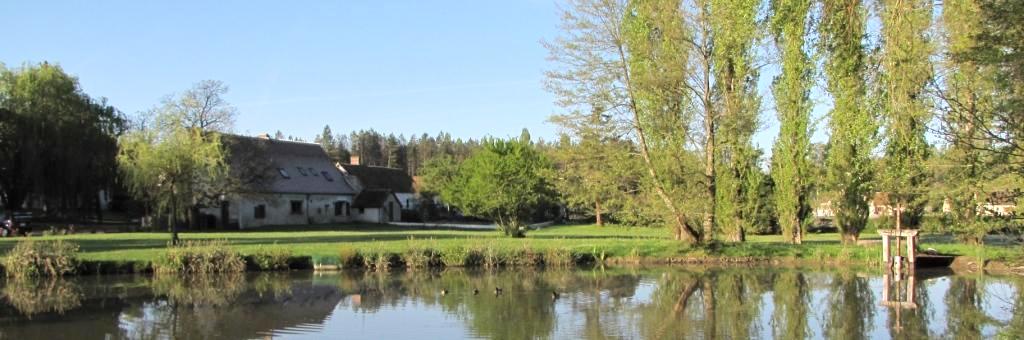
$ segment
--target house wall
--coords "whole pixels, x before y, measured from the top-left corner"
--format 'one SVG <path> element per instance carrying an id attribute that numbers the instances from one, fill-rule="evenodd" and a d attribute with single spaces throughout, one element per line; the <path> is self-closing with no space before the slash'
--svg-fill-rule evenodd
<path id="1" fill-rule="evenodd" d="M 419 199 L 415 193 L 395 193 L 398 199 L 401 204 L 401 209 L 408 210 L 416 210 L 418 207 L 418 201 Z"/>
<path id="2" fill-rule="evenodd" d="M 341 215 L 335 215 L 334 202 L 345 202 L 351 207 L 353 200 L 352 195 L 286 194 L 248 194 L 229 197 L 229 224 L 237 224 L 240 229 L 277 225 L 302 225 L 311 224 L 342 223 L 352 221 L 353 218 L 342 208 Z M 291 201 L 302 201 L 302 208 L 299 214 L 292 214 Z M 220 217 L 220 208 L 203 208 L 202 213 Z M 262 205 L 266 208 L 264 218 L 256 218 L 255 213 L 258 205 Z M 350 213 L 355 209 L 349 209 Z"/>
<path id="3" fill-rule="evenodd" d="M 353 221 L 373 223 L 401 222 L 401 217 L 402 205 L 396 200 L 394 196 L 390 196 L 384 204 L 382 208 L 364 208 L 362 213 L 360 213 L 358 208 L 352 208 Z M 395 208 L 390 211 L 391 217 L 389 220 L 386 215 L 387 209 L 383 208 L 388 206 L 390 202 Z"/>

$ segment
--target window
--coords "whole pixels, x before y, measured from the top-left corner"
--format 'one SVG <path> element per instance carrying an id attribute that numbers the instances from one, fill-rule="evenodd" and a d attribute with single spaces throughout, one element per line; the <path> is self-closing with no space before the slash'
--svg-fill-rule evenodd
<path id="1" fill-rule="evenodd" d="M 323 171 L 321 172 L 323 176 L 327 181 L 332 182 L 334 181 L 332 176 L 330 176 L 330 173 L 326 171 Z"/>
<path id="2" fill-rule="evenodd" d="M 305 169 L 301 167 L 297 167 L 297 168 L 299 172 L 302 176 L 306 176 L 308 175 Z"/>
<path id="3" fill-rule="evenodd" d="M 358 213 L 361 214 L 365 214 L 365 208 L 361 207 L 358 209 Z"/>
<path id="4" fill-rule="evenodd" d="M 294 200 L 290 202 L 291 206 L 291 214 L 296 215 L 300 215 L 304 212 L 302 206 L 303 202 L 301 201 L 296 201 Z"/>
<path id="5" fill-rule="evenodd" d="M 338 201 L 334 203 L 334 215 L 337 216 L 347 215 L 347 202 L 339 201 Z"/>
<path id="6" fill-rule="evenodd" d="M 279 173 L 283 178 L 288 179 L 290 178 L 290 176 L 287 171 L 283 168 L 278 168 Z"/>
<path id="7" fill-rule="evenodd" d="M 265 205 L 260 204 L 262 205 L 256 205 L 254 208 L 254 218 L 257 219 L 264 219 L 266 216 L 266 209 Z"/>

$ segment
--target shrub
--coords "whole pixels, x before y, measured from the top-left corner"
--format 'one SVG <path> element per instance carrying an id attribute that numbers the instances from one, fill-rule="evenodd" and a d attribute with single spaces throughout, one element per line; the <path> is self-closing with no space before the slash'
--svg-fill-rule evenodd
<path id="1" fill-rule="evenodd" d="M 439 252 L 431 248 L 424 248 L 417 246 L 409 247 L 405 253 L 403 259 L 406 267 L 410 269 L 417 269 L 437 267 L 441 267 L 444 265 Z"/>
<path id="2" fill-rule="evenodd" d="M 245 261 L 241 255 L 225 241 L 221 240 L 211 241 L 185 241 L 181 245 L 169 247 L 165 252 L 163 256 L 158 258 L 154 263 L 154 271 L 161 273 L 179 273 L 183 274 L 206 273 L 243 272 L 245 268 Z"/>
<path id="3" fill-rule="evenodd" d="M 567 248 L 552 248 L 547 250 L 544 257 L 545 259 L 545 265 L 553 267 L 567 267 L 573 265 L 575 260 L 574 260 L 572 252 Z"/>
<path id="4" fill-rule="evenodd" d="M 466 266 L 469 259 L 470 250 L 464 247 L 458 246 L 457 247 L 453 247 L 446 251 L 440 254 L 440 259 L 444 266 L 452 267 L 459 266 Z"/>
<path id="5" fill-rule="evenodd" d="M 400 267 L 403 265 L 401 257 L 397 254 L 384 251 L 378 251 L 371 254 L 368 254 L 363 257 L 364 261 L 364 266 L 368 269 L 372 269 L 379 272 L 388 271 L 394 268 Z"/>
<path id="6" fill-rule="evenodd" d="M 62 240 L 50 241 L 35 241 L 30 239 L 18 242 L 13 249 L 9 252 L 3 261 L 7 276 L 21 279 L 45 276 L 59 276 L 74 273 L 78 265 L 77 254 L 80 247 L 76 244 Z"/>
<path id="7" fill-rule="evenodd" d="M 546 261 L 544 254 L 534 250 L 527 245 L 525 243 L 522 249 L 511 254 L 511 262 L 518 266 L 527 266 L 540 267 L 545 265 Z"/>
<path id="8" fill-rule="evenodd" d="M 363 255 L 357 250 L 350 248 L 343 248 L 339 253 L 339 265 L 343 268 L 349 269 L 354 268 L 360 268 L 365 266 L 366 262 Z"/>
<path id="9" fill-rule="evenodd" d="M 289 269 L 289 261 L 292 255 L 291 250 L 280 247 L 269 247 L 259 246 L 251 256 L 253 262 L 259 270 L 264 271 L 286 270 Z"/>

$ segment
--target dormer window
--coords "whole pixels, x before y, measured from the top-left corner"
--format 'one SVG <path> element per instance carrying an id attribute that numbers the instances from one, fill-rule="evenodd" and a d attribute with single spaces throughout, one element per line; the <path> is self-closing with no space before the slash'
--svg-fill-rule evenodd
<path id="1" fill-rule="evenodd" d="M 332 182 L 334 181 L 332 176 L 326 171 L 322 171 L 321 173 L 326 180 L 330 182 Z"/>
<path id="2" fill-rule="evenodd" d="M 297 167 L 297 168 L 299 172 L 302 176 L 308 176 L 308 175 L 305 169 L 301 167 Z"/>
<path id="3" fill-rule="evenodd" d="M 282 178 L 287 179 L 291 178 L 287 171 L 283 168 L 278 168 L 278 171 Z"/>
<path id="4" fill-rule="evenodd" d="M 312 175 L 314 176 L 318 176 L 318 173 L 312 168 L 308 168 L 308 172 Z"/>

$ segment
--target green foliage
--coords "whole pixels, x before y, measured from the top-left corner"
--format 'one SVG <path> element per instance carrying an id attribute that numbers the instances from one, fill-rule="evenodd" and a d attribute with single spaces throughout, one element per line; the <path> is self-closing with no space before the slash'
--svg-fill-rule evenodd
<path id="1" fill-rule="evenodd" d="M 885 125 L 885 156 L 882 163 L 882 190 L 887 192 L 890 204 L 903 208 L 903 224 L 909 227 L 916 227 L 919 223 L 926 203 L 923 196 L 927 175 L 924 165 L 930 154 L 930 148 L 925 138 L 926 125 L 932 117 L 924 91 L 932 76 L 930 58 L 933 48 L 928 36 L 933 12 L 931 2 L 923 0 L 887 2 L 881 3 L 882 35 L 882 48 L 879 56 L 881 71 L 877 96 L 881 104 Z"/>
<path id="2" fill-rule="evenodd" d="M 48 241 L 38 241 L 27 239 L 18 242 L 3 258 L 3 263 L 7 276 L 19 279 L 26 279 L 47 276 L 55 277 L 72 274 L 76 271 L 78 264 L 78 257 L 79 245 L 62 240 Z"/>
<path id="3" fill-rule="evenodd" d="M 273 246 L 264 246 L 260 245 L 250 256 L 253 262 L 260 271 L 270 271 L 285 270 L 289 269 L 290 260 L 292 256 L 292 252 L 290 249 L 275 245 Z"/>
<path id="4" fill-rule="evenodd" d="M 716 221 L 719 232 L 729 241 L 744 241 L 746 232 L 754 227 L 759 198 L 758 189 L 762 175 L 759 168 L 761 154 L 751 142 L 759 124 L 760 98 L 757 92 L 758 74 L 755 57 L 755 47 L 760 34 L 758 24 L 759 0 L 711 0 L 711 15 L 710 21 L 714 39 L 713 61 L 716 92 L 720 98 L 719 110 L 721 117 L 718 127 L 716 192 Z"/>
<path id="5" fill-rule="evenodd" d="M 162 256 L 156 259 L 153 264 L 155 272 L 168 274 L 173 273 L 189 275 L 215 273 L 239 273 L 245 271 L 245 261 L 242 255 L 225 240 L 211 240 L 209 241 L 186 241 L 179 245 L 168 247 Z"/>
<path id="6" fill-rule="evenodd" d="M 825 57 L 824 68 L 828 90 L 834 99 L 833 109 L 829 113 L 829 128 L 830 136 L 826 153 L 826 181 L 824 189 L 828 192 L 836 224 L 843 236 L 843 243 L 855 243 L 868 221 L 869 213 L 868 201 L 874 192 L 875 168 L 872 158 L 872 151 L 877 143 L 877 128 L 876 119 L 870 108 L 865 105 L 867 97 L 867 56 L 862 42 L 866 27 L 866 10 L 860 0 L 825 0 L 823 4 L 821 23 L 819 27 L 820 42 L 818 49 Z"/>
<path id="7" fill-rule="evenodd" d="M 778 216 L 778 222 L 787 241 L 798 244 L 802 243 L 804 231 L 809 221 L 811 210 L 809 206 L 812 185 L 810 181 L 811 166 L 809 160 L 811 128 L 809 91 L 813 83 L 811 78 L 813 66 L 804 49 L 807 21 L 811 1 L 807 0 L 771 1 L 771 30 L 782 56 L 782 72 L 773 82 L 773 91 L 781 130 L 774 146 L 771 173 L 775 187 L 774 195 Z"/>
<path id="8" fill-rule="evenodd" d="M 211 198 L 222 192 L 223 186 L 228 173 L 225 150 L 221 145 L 219 134 L 187 128 L 180 124 L 164 125 L 162 130 L 150 129 L 133 131 L 121 137 L 119 141 L 120 151 L 117 159 L 127 187 L 134 196 L 151 204 L 157 216 L 170 216 L 172 220 L 172 229 L 175 221 L 184 219 L 187 215 L 190 207 L 206 198 Z"/>
<path id="9" fill-rule="evenodd" d="M 553 116 L 550 120 L 560 126 L 565 133 L 556 147 L 550 152 L 557 171 L 554 181 L 560 195 L 571 212 L 584 214 L 594 217 L 598 225 L 602 225 L 611 217 L 618 219 L 616 214 L 636 196 L 635 192 L 640 178 L 638 171 L 640 167 L 636 158 L 631 156 L 632 150 L 631 143 L 619 137 L 622 133 L 608 115 L 596 108 L 591 114 L 583 114 L 577 111 L 573 113 Z"/>
<path id="10" fill-rule="evenodd" d="M 461 164 L 455 177 L 441 189 L 441 196 L 444 201 L 459 209 L 463 214 L 493 220 L 502 232 L 509 236 L 520 237 L 525 233 L 525 226 L 538 210 L 550 204 L 554 199 L 554 193 L 548 180 L 551 166 L 547 159 L 530 144 L 522 141 L 490 139 L 483 142 L 483 148 Z"/>
<path id="11" fill-rule="evenodd" d="M 629 53 L 621 62 L 629 67 L 625 76 L 633 115 L 634 128 L 639 140 L 638 144 L 647 172 L 643 189 L 657 195 L 663 206 L 662 219 L 670 223 L 677 239 L 698 243 L 702 236 L 696 226 L 713 222 L 714 206 L 713 173 L 707 178 L 694 175 L 703 171 L 701 165 L 707 165 L 707 169 L 714 169 L 713 164 L 703 164 L 698 153 L 686 148 L 692 137 L 691 125 L 699 113 L 692 108 L 686 80 L 693 66 L 687 60 L 693 46 L 686 43 L 693 38 L 690 26 L 684 24 L 681 1 L 672 0 L 652 0 L 648 1 L 632 1 L 627 4 L 622 21 L 622 47 Z M 710 143 L 704 145 L 708 154 L 713 154 L 713 128 L 705 140 Z M 704 110 L 706 126 L 713 126 L 714 118 Z"/>
<path id="12" fill-rule="evenodd" d="M 74 211 L 95 211 L 98 190 L 107 190 L 114 183 L 115 159 L 117 151 L 116 138 L 124 130 L 125 120 L 122 114 L 103 100 L 93 99 L 82 91 L 77 78 L 68 74 L 59 66 L 45 63 L 34 65 L 28 64 L 18 69 L 7 69 L 0 65 L 0 205 L 12 209 L 20 207 L 30 195 L 46 200 L 49 208 L 64 216 Z"/>

